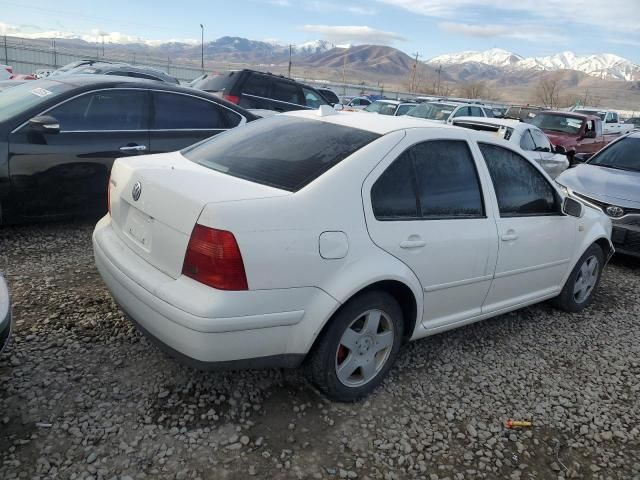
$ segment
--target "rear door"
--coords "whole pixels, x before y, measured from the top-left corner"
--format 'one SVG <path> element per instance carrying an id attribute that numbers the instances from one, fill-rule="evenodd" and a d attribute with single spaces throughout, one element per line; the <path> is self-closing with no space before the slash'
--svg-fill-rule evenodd
<path id="1" fill-rule="evenodd" d="M 446 326 L 478 315 L 491 284 L 498 246 L 496 227 L 482 184 L 480 170 L 469 147 L 464 130 L 447 132 L 447 140 L 437 139 L 437 132 L 432 140 L 424 139 L 430 135 L 420 129 L 408 131 L 404 141 L 382 162 L 365 182 L 363 198 L 368 229 L 374 243 L 409 266 L 420 280 L 424 291 L 424 312 L 422 321 L 426 328 L 432 329 Z"/>
<path id="2" fill-rule="evenodd" d="M 148 153 L 149 147 L 149 135 L 148 128 L 149 106 L 148 91 L 141 89 L 99 89 L 85 93 L 65 101 L 42 113 L 53 117 L 61 124 L 59 133 L 36 132 L 27 123 L 14 131 L 9 138 L 9 168 L 12 185 L 12 192 L 10 201 L 19 215 L 25 217 L 78 214 L 101 214 L 107 212 L 106 187 L 114 158 Z"/>
<path id="3" fill-rule="evenodd" d="M 152 119 L 150 129 L 150 153 L 159 153 L 179 150 L 245 122 L 245 118 L 238 113 L 216 102 L 184 93 L 156 90 L 151 92 L 152 98 Z"/>

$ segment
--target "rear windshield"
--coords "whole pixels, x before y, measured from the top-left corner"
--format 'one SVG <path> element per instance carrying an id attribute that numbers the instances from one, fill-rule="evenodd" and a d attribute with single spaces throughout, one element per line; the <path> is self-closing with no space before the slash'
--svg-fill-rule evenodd
<path id="1" fill-rule="evenodd" d="M 20 113 L 24 112 L 40 104 L 43 104 L 54 98 L 64 92 L 70 90 L 73 86 L 65 83 L 61 83 L 54 80 L 43 80 L 30 81 L 14 87 L 4 90 L 0 92 L 0 122 L 5 121 Z"/>
<path id="2" fill-rule="evenodd" d="M 190 160 L 211 169 L 257 183 L 293 192 L 297 191 L 310 183 L 353 153 L 381 136 L 371 132 L 321 121 L 282 115 L 278 115 L 256 121 L 234 129 L 183 150 L 182 154 Z"/>
<path id="3" fill-rule="evenodd" d="M 195 82 L 192 86 L 194 88 L 207 91 L 218 92 L 227 89 L 231 86 L 232 81 L 241 73 L 235 71 L 217 75 L 216 74 L 210 75 Z"/>

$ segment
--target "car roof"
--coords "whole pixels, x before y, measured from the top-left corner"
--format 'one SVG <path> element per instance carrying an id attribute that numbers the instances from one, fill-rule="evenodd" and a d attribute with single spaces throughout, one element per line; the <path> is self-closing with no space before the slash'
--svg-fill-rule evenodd
<path id="1" fill-rule="evenodd" d="M 395 105 L 400 105 L 402 102 L 396 100 L 388 99 L 378 99 L 380 100 L 376 100 L 372 103 L 380 102 L 381 103 L 385 103 Z"/>
<path id="2" fill-rule="evenodd" d="M 538 115 L 544 115 L 542 114 L 557 116 L 564 116 L 579 119 L 601 120 L 600 117 L 592 115 L 585 114 L 573 112 L 563 111 L 543 111 L 538 113 Z"/>
<path id="3" fill-rule="evenodd" d="M 382 135 L 395 131 L 411 128 L 457 128 L 439 123 L 429 121 L 424 119 L 407 116 L 373 115 L 366 115 L 359 112 L 339 111 L 334 111 L 322 116 L 319 110 L 301 110 L 282 113 L 279 115 L 293 116 L 297 117 L 323 121 L 329 123 L 346 126 L 368 131 Z"/>

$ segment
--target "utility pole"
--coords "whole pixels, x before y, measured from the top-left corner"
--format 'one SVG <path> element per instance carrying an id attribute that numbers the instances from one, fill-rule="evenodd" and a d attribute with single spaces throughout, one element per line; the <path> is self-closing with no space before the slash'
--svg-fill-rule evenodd
<path id="1" fill-rule="evenodd" d="M 346 49 L 346 50 L 343 57 L 343 76 L 342 74 L 343 80 L 343 95 L 346 95 L 346 71 L 347 53 L 348 49 Z"/>
<path id="2" fill-rule="evenodd" d="M 420 57 L 419 53 L 415 53 L 415 58 L 413 66 L 413 71 L 412 80 L 411 84 L 410 91 L 413 92 L 415 87 L 415 83 L 417 70 L 417 66 L 418 58 Z"/>
<path id="3" fill-rule="evenodd" d="M 54 69 L 57 69 L 57 57 L 56 42 L 54 38 L 52 41 L 52 42 L 54 63 Z"/>
<path id="4" fill-rule="evenodd" d="M 290 43 L 289 48 L 289 54 L 288 73 L 288 77 L 291 78 L 292 59 L 292 46 Z"/>
<path id="5" fill-rule="evenodd" d="M 204 25 L 202 24 L 200 24 L 201 32 L 201 68 L 204 73 Z"/>
<path id="6" fill-rule="evenodd" d="M 436 95 L 440 95 L 440 86 L 441 76 L 442 66 L 440 63 L 437 70 L 438 77 L 437 78 L 437 86 Z"/>

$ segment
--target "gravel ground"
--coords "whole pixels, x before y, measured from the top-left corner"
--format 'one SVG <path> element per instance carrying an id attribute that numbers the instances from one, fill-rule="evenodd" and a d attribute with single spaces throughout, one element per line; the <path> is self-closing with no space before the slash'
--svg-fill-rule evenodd
<path id="1" fill-rule="evenodd" d="M 640 479 L 640 334 L 639 330 L 640 262 L 627 258 L 616 258 L 606 271 L 595 304 L 584 313 L 568 315 L 543 304 L 413 343 L 403 350 L 389 378 L 368 400 L 353 404 L 333 404 L 320 397 L 298 371 L 200 372 L 184 367 L 156 349 L 130 325 L 112 301 L 93 264 L 90 240 L 92 222 L 0 228 L 0 270 L 5 270 L 12 289 L 15 324 L 13 342 L 0 358 L 0 478 L 113 479 L 234 479 L 261 478 L 458 479 L 601 478 Z M 507 431 L 502 423 L 509 418 L 533 420 L 534 428 Z"/>

